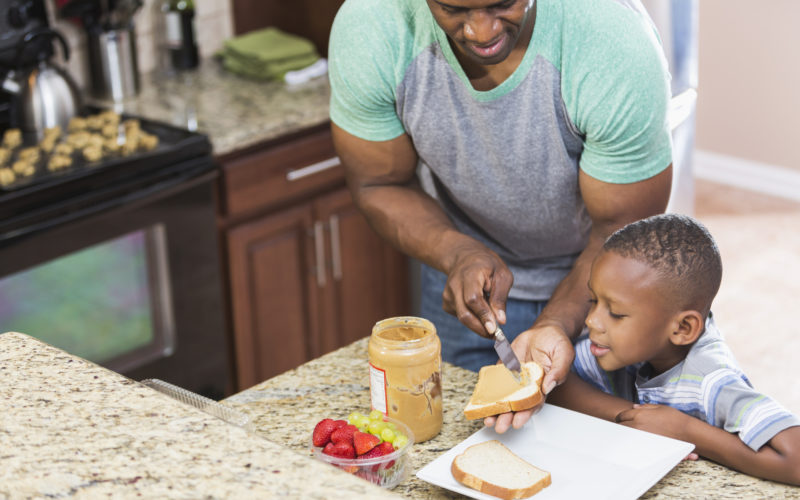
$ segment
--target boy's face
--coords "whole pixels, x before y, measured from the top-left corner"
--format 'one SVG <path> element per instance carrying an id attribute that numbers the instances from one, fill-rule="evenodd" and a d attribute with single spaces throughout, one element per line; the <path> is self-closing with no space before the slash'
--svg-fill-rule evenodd
<path id="1" fill-rule="evenodd" d="M 591 342 L 591 351 L 605 371 L 613 371 L 632 364 L 649 361 L 659 373 L 673 366 L 681 360 L 670 340 L 670 335 L 676 328 L 675 320 L 677 309 L 668 303 L 660 285 L 660 279 L 655 270 L 642 262 L 603 250 L 594 261 L 588 283 L 592 305 L 586 320 Z"/>

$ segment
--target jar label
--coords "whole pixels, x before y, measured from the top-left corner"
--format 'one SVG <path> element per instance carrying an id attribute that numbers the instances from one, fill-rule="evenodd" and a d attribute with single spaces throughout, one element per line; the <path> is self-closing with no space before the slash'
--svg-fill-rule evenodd
<path id="1" fill-rule="evenodd" d="M 388 405 L 386 385 L 386 374 L 385 370 L 376 367 L 370 363 L 370 377 L 371 399 L 371 407 L 381 412 L 385 415 L 388 415 Z"/>

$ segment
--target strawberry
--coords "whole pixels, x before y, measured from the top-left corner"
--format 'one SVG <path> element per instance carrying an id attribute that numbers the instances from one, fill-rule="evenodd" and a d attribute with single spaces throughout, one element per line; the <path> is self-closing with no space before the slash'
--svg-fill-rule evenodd
<path id="1" fill-rule="evenodd" d="M 360 458 L 372 458 L 387 455 L 394 452 L 394 448 L 390 442 L 386 441 L 382 442 L 370 450 L 363 454 L 358 456 Z"/>
<path id="2" fill-rule="evenodd" d="M 390 442 L 384 441 L 364 454 L 359 456 L 358 458 L 363 459 L 379 457 L 393 453 L 395 451 L 393 446 Z M 396 461 L 392 460 L 384 464 L 377 464 L 372 466 L 371 469 L 374 472 L 382 468 L 385 469 L 391 468 Z"/>
<path id="3" fill-rule="evenodd" d="M 321 447 L 330 442 L 331 435 L 339 426 L 331 418 L 326 418 L 317 423 L 312 434 L 312 442 L 314 446 Z"/>
<path id="4" fill-rule="evenodd" d="M 330 438 L 331 442 L 335 443 L 342 442 L 346 442 L 353 446 L 354 446 L 353 434 L 359 429 L 354 425 L 346 425 L 337 429 L 331 434 Z"/>
<path id="5" fill-rule="evenodd" d="M 377 446 L 380 442 L 380 438 L 374 435 L 367 433 L 356 431 L 353 436 L 355 450 L 358 455 L 362 455 L 366 453 Z"/>
<path id="6" fill-rule="evenodd" d="M 334 429 L 337 429 L 345 426 L 349 424 L 348 423 L 346 420 L 334 420 Z"/>
<path id="7" fill-rule="evenodd" d="M 339 458 L 352 459 L 356 457 L 355 451 L 352 445 L 346 442 L 341 442 L 337 443 L 330 443 L 323 448 L 323 453 Z"/>

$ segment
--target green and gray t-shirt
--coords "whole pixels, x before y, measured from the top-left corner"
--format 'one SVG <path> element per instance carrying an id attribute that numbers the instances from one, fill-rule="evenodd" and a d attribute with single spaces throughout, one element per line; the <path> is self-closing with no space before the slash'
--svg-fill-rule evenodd
<path id="1" fill-rule="evenodd" d="M 459 230 L 481 241 L 501 256 L 515 275 L 511 298 L 547 300 L 587 243 L 591 224 L 578 188 L 578 170 L 608 183 L 631 183 L 652 177 L 671 164 L 671 140 L 668 125 L 669 75 L 655 29 L 637 0 L 538 0 L 534 32 L 522 63 L 506 81 L 490 91 L 475 91 L 458 62 L 446 36 L 434 20 L 425 0 L 347 0 L 337 14 L 330 37 L 329 70 L 332 92 L 330 111 L 332 121 L 349 133 L 370 141 L 386 141 L 407 132 L 419 154 L 419 172 L 432 175 L 425 188 L 440 204 Z"/>

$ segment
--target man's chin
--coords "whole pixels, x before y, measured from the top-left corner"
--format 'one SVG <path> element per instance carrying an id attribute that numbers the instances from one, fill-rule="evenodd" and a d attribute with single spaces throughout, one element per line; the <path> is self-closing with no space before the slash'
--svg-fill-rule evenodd
<path id="1" fill-rule="evenodd" d="M 485 57 L 477 54 L 471 50 L 468 49 L 468 53 L 470 54 L 470 59 L 474 62 L 483 66 L 491 66 L 496 65 L 501 63 L 508 57 L 508 53 L 503 53 L 499 54 L 489 57 Z"/>
<path id="2" fill-rule="evenodd" d="M 462 51 L 466 53 L 471 60 L 476 63 L 485 66 L 492 66 L 501 63 L 508 58 L 511 52 L 507 42 L 497 53 L 490 55 L 486 55 L 476 51 L 474 47 L 467 45 L 461 45 Z"/>

